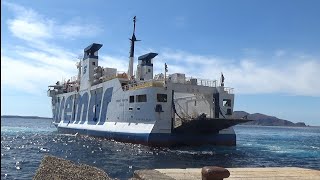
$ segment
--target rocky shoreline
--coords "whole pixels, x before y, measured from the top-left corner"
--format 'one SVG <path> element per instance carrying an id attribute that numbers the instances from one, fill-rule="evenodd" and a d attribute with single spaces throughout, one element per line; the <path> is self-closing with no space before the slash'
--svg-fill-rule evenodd
<path id="1" fill-rule="evenodd" d="M 45 155 L 33 179 L 34 180 L 52 179 L 59 180 L 71 180 L 75 179 L 80 180 L 89 180 L 93 179 L 100 180 L 113 180 L 102 170 L 88 165 L 82 164 L 77 165 L 71 161 L 60 158 L 53 156 L 51 156 Z"/>

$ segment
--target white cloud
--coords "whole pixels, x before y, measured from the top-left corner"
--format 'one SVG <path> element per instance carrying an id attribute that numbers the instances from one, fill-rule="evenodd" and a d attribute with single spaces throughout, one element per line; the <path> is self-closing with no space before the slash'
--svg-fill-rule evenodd
<path id="1" fill-rule="evenodd" d="M 225 59 L 212 56 L 208 56 L 194 55 L 186 52 L 178 51 L 171 51 L 165 50 L 162 54 L 159 61 L 155 61 L 155 66 L 162 67 L 165 60 L 169 67 L 170 73 L 180 72 L 185 73 L 190 76 L 197 76 L 206 79 L 220 79 L 220 73 L 223 72 L 227 86 L 234 87 L 237 93 L 243 93 L 247 94 L 256 93 L 282 93 L 292 95 L 320 96 L 320 84 L 318 78 L 320 75 L 320 57 L 304 56 L 298 56 L 293 53 L 286 56 L 289 52 L 282 53 L 280 57 L 276 57 L 272 62 L 282 62 L 280 63 L 273 63 L 268 65 L 258 63 L 265 62 L 265 59 L 255 59 L 241 58 L 234 60 Z M 163 71 L 163 68 L 155 69 L 160 72 Z M 269 56 L 272 57 L 273 53 Z"/>
<path id="2" fill-rule="evenodd" d="M 81 24 L 73 23 L 75 22 L 70 22 L 70 23 L 62 25 L 61 25 L 58 27 L 57 28 L 58 35 L 64 38 L 69 39 L 74 39 L 82 36 L 86 37 L 90 37 L 94 36 L 102 31 L 103 30 L 99 27 L 95 25 L 86 24 L 85 26 Z"/>
<path id="3" fill-rule="evenodd" d="M 50 29 L 49 27 L 44 24 L 36 22 L 32 22 L 27 20 L 17 19 L 13 19 L 15 20 L 9 20 L 8 23 L 10 31 L 14 34 L 13 35 L 19 38 L 30 41 L 36 39 L 42 39 L 51 38 Z"/>
<path id="4" fill-rule="evenodd" d="M 105 67 L 113 68 L 117 68 L 117 71 L 126 72 L 127 72 L 128 68 L 128 64 L 129 58 L 125 57 L 115 56 L 100 55 L 99 58 L 99 65 Z"/>
<path id="5" fill-rule="evenodd" d="M 27 41 L 38 42 L 38 41 L 50 39 L 54 37 L 55 38 L 73 39 L 77 37 L 91 37 L 101 32 L 102 28 L 97 25 L 85 22 L 86 26 L 83 26 L 84 22 L 72 21 L 65 23 L 59 23 L 53 19 L 46 18 L 36 12 L 32 9 L 29 9 L 19 5 L 13 3 L 3 2 L 3 6 L 4 5 L 9 8 L 9 10 L 13 11 L 15 18 L 11 19 L 7 21 L 9 28 L 13 35 L 19 38 L 23 39 Z"/>
<path id="6" fill-rule="evenodd" d="M 159 54 L 154 60 L 154 66 L 156 74 L 164 71 L 164 63 L 169 64 L 169 73 L 174 73 L 176 72 L 185 73 L 189 76 L 198 77 L 206 79 L 219 79 L 221 71 L 224 73 L 226 86 L 234 87 L 236 93 L 282 93 L 294 95 L 320 96 L 320 84 L 318 78 L 320 75 L 320 57 L 315 57 L 305 54 L 301 55 L 282 50 L 277 50 L 264 58 L 259 58 L 259 54 L 267 54 L 262 51 L 254 49 L 245 49 L 245 56 L 235 59 L 222 58 L 214 55 L 206 56 L 176 50 L 164 49 Z M 3 48 L 1 48 L 1 84 L 15 88 L 19 90 L 37 93 L 58 80 L 63 77 L 68 78 L 77 74 L 77 70 L 75 65 L 79 51 L 75 52 L 69 50 L 62 46 L 52 44 L 51 39 L 56 34 L 63 38 L 73 37 L 73 38 L 82 36 L 82 31 L 93 33 L 100 30 L 98 26 L 96 30 L 89 31 L 82 28 L 79 23 L 59 23 L 53 20 L 45 18 L 40 15 L 33 10 L 9 3 L 3 3 L 16 14 L 14 18 L 7 20 L 9 29 L 15 37 L 25 40 L 25 44 Z M 128 57 L 120 56 L 100 55 L 100 60 L 99 64 L 105 67 L 111 67 L 116 68 L 120 71 L 127 71 L 128 63 Z M 273 58 L 270 62 L 268 57 Z"/>
<path id="7" fill-rule="evenodd" d="M 74 67 L 77 62 L 75 55 L 70 55 L 58 54 L 52 55 L 45 52 L 38 51 L 28 49 L 30 50 L 16 50 L 16 55 L 19 55 L 20 57 L 30 61 L 31 62 L 35 64 L 39 64 L 53 67 L 68 71 L 71 67 Z"/>
<path id="8" fill-rule="evenodd" d="M 3 4 L 11 10 L 14 14 L 13 18 L 7 20 L 8 28 L 12 34 L 14 36 L 25 41 L 18 46 L 11 45 L 1 48 L 1 84 L 13 88 L 35 94 L 39 93 L 49 85 L 55 82 L 61 78 L 69 78 L 72 76 L 76 75 L 77 71 L 75 64 L 78 61 L 76 53 L 70 51 L 60 46 L 55 45 L 52 41 L 52 37 L 71 38 L 80 36 L 84 38 L 85 34 L 81 34 L 81 31 L 85 32 L 89 36 L 97 34 L 100 29 L 98 26 L 90 25 L 90 29 L 82 27 L 82 23 L 80 22 L 76 23 L 71 21 L 68 23 L 57 23 L 55 20 L 46 18 L 36 12 L 35 11 L 13 3 L 3 2 Z"/>
<path id="9" fill-rule="evenodd" d="M 25 61 L 24 62 L 20 60 L 13 59 L 5 55 L 1 55 L 1 85 L 8 86 L 12 88 L 28 92 L 28 93 L 37 94 L 42 93 L 46 90 L 48 85 L 52 83 L 56 82 L 58 77 L 60 78 L 64 77 L 66 78 L 71 76 L 72 74 L 61 69 L 57 67 L 45 66 L 41 65 L 41 67 L 36 66 Z"/>

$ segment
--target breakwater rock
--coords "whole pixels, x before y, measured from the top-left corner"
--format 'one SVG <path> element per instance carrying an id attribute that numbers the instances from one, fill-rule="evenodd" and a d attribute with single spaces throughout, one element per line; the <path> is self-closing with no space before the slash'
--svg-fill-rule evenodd
<path id="1" fill-rule="evenodd" d="M 80 180 L 87 180 L 91 179 L 100 180 L 107 180 L 112 179 L 102 170 L 88 165 L 82 164 L 77 165 L 71 161 L 56 157 L 45 155 L 33 179 L 34 180 L 52 179 L 59 180 L 71 180 L 75 179 Z"/>

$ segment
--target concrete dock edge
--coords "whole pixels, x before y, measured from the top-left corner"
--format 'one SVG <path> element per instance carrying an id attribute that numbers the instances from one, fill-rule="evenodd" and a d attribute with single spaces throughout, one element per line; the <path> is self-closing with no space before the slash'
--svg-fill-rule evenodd
<path id="1" fill-rule="evenodd" d="M 305 168 L 293 167 L 267 167 L 263 168 L 225 168 L 230 172 L 230 176 L 224 179 L 229 180 L 249 179 L 260 180 L 270 180 L 268 179 L 277 180 L 297 179 L 302 180 L 320 180 L 320 170 L 309 169 Z M 201 168 L 187 168 L 185 169 L 155 169 L 153 170 L 158 171 L 161 176 L 165 175 L 170 177 L 176 180 L 202 180 Z M 150 172 L 145 170 L 140 172 L 139 176 L 148 177 L 140 173 L 147 172 Z M 156 179 L 154 175 L 151 179 Z M 148 178 L 143 178 L 145 180 Z"/>
<path id="2" fill-rule="evenodd" d="M 156 170 L 138 170 L 134 171 L 134 178 L 142 180 L 175 180 L 175 179 L 160 172 Z"/>

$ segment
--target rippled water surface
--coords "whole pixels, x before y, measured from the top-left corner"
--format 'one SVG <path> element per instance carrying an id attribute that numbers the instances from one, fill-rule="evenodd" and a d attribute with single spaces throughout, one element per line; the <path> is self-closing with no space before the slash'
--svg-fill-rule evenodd
<path id="1" fill-rule="evenodd" d="M 238 126 L 234 127 L 237 135 L 237 147 L 218 147 L 209 145 L 197 147 L 153 148 L 141 145 L 122 143 L 103 139 L 84 136 L 77 136 L 66 134 L 59 134 L 56 129 L 51 123 L 51 120 L 41 119 L 1 118 L 1 179 L 32 179 L 44 155 L 48 154 L 68 159 L 78 163 L 83 163 L 103 169 L 113 178 L 126 179 L 132 176 L 134 170 L 143 169 L 166 168 L 179 168 L 202 167 L 208 165 L 215 165 L 225 167 L 263 167 L 290 166 L 320 169 L 320 127 L 269 127 L 247 126 Z"/>

